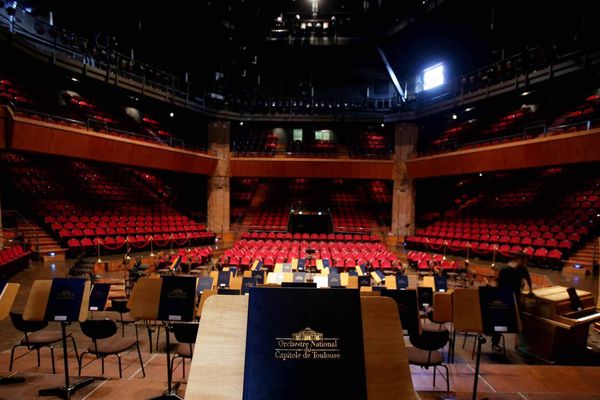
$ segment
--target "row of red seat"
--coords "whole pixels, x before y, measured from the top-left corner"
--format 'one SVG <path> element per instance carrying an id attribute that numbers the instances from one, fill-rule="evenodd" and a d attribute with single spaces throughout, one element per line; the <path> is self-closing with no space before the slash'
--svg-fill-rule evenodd
<path id="1" fill-rule="evenodd" d="M 86 249 L 99 246 L 104 249 L 112 251 L 123 251 L 129 246 L 139 249 L 150 247 L 150 241 L 156 247 L 166 247 L 172 243 L 177 246 L 184 246 L 193 243 L 213 243 L 217 235 L 212 232 L 194 232 L 192 233 L 168 233 L 148 235 L 113 236 L 99 237 L 85 237 L 81 239 L 73 238 L 69 239 L 67 243 L 70 250 L 77 250 Z"/>
<path id="2" fill-rule="evenodd" d="M 350 234 L 332 233 L 328 234 L 320 233 L 322 234 L 311 233 L 313 234 L 305 233 L 294 233 L 294 234 L 287 232 L 245 232 L 241 235 L 241 239 L 261 239 L 265 240 L 268 239 L 275 240 L 273 239 L 286 240 L 296 240 L 343 241 L 349 242 L 353 241 L 358 242 L 379 242 L 382 240 L 380 236 L 376 235 L 369 235 L 365 234 L 361 235 L 357 234 L 352 235 Z"/>
<path id="3" fill-rule="evenodd" d="M 28 261 L 30 257 L 31 251 L 26 251 L 21 245 L 7 248 L 0 250 L 0 277 L 7 278 L 13 275 L 28 266 Z"/>
<path id="4" fill-rule="evenodd" d="M 265 240 L 247 240 L 243 239 L 236 241 L 231 249 L 226 250 L 224 254 L 228 259 L 229 265 L 246 267 L 256 260 L 263 261 L 264 265 L 269 268 L 278 263 L 290 262 L 294 259 L 305 258 L 310 255 L 313 259 L 330 259 L 334 266 L 343 269 L 350 269 L 358 265 L 369 263 L 374 268 L 390 269 L 398 266 L 398 259 L 395 254 L 387 250 L 382 243 L 318 241 Z M 308 249 L 315 250 L 309 254 Z"/>

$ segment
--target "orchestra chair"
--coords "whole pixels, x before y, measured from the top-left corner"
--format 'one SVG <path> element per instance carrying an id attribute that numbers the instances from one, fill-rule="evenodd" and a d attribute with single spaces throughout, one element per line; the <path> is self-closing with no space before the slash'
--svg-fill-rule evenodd
<path id="1" fill-rule="evenodd" d="M 202 312 L 205 303 L 208 298 L 217 294 L 217 290 L 204 290 L 200 298 L 199 304 L 197 309 L 196 312 L 196 319 L 200 321 Z"/>
<path id="2" fill-rule="evenodd" d="M 48 326 L 48 321 L 24 321 L 23 314 L 10 312 L 10 317 L 13 327 L 24 334 L 24 336 L 20 343 L 12 347 L 9 367 L 9 371 L 13 371 L 14 355 L 15 349 L 19 347 L 27 347 L 28 351 L 36 350 L 37 356 L 38 368 L 40 365 L 40 348 L 47 347 L 50 349 L 53 375 L 56 373 L 54 355 L 54 346 L 62 341 L 62 335 L 60 331 L 55 331 L 43 330 Z M 79 357 L 75 340 L 71 333 L 68 333 L 66 337 L 71 338 L 77 357 Z"/>
<path id="3" fill-rule="evenodd" d="M 424 287 L 428 287 L 432 288 L 435 293 L 435 284 L 434 277 L 432 276 L 424 276 L 423 279 L 421 286 Z"/>
<path id="4" fill-rule="evenodd" d="M 136 338 L 138 338 L 137 320 L 132 318 L 130 314 L 129 315 L 130 310 L 127 306 L 127 300 L 123 299 L 114 299 L 111 301 L 112 305 L 112 311 L 119 313 L 119 321 L 121 324 L 121 329 L 122 337 L 125 337 L 125 325 L 133 324 L 135 328 Z"/>
<path id="5" fill-rule="evenodd" d="M 447 387 L 446 392 L 450 391 L 449 367 L 443 363 L 443 354 L 441 350 L 448 344 L 450 336 L 449 332 L 446 328 L 433 330 L 423 329 L 419 335 L 410 335 L 410 341 L 413 347 L 407 347 L 406 351 L 408 358 L 409 364 L 415 365 L 427 369 L 433 366 L 433 385 L 435 388 L 436 380 L 436 376 L 438 368 L 444 368 L 446 372 L 446 376 L 441 375 L 446 381 Z"/>
<path id="6" fill-rule="evenodd" d="M 457 333 L 463 333 L 466 335 L 463 344 L 463 349 L 466 342 L 466 339 L 469 334 L 475 334 L 475 338 L 478 334 L 483 333 L 483 328 L 480 307 L 479 290 L 476 288 L 469 289 L 465 288 L 457 288 L 452 292 L 453 330 L 451 344 L 452 362 L 454 361 L 456 338 Z M 472 353 L 472 359 L 475 353 L 475 342 Z"/>
<path id="7" fill-rule="evenodd" d="M 81 375 L 83 356 L 89 354 L 101 359 L 102 376 L 105 372 L 104 363 L 104 359 L 108 356 L 114 355 L 118 358 L 119 374 L 119 378 L 122 378 L 122 372 L 121 353 L 135 346 L 137 350 L 143 376 L 146 377 L 138 339 L 115 337 L 118 330 L 115 320 L 108 319 L 88 320 L 80 323 L 81 331 L 87 336 L 92 339 L 92 342 L 86 351 L 82 352 L 78 359 L 79 363 L 79 375 Z"/>
<path id="8" fill-rule="evenodd" d="M 231 289 L 240 290 L 241 292 L 243 277 L 237 276 L 235 276 L 230 279 L 230 284 L 229 288 Z"/>
<path id="9" fill-rule="evenodd" d="M 172 368 L 175 369 L 175 365 L 174 363 L 176 358 L 182 358 L 182 378 L 185 378 L 185 359 L 192 360 L 194 348 L 198 331 L 199 323 L 177 323 L 172 325 L 172 330 L 178 343 L 174 352 L 175 353 L 171 361 Z"/>

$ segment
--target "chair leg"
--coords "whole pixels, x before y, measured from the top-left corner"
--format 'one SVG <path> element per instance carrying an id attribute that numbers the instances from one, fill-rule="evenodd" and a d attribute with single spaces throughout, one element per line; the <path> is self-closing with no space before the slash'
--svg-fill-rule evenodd
<path id="1" fill-rule="evenodd" d="M 437 386 L 436 385 L 436 376 L 437 368 L 438 367 L 434 366 L 433 371 L 433 387 Z"/>
<path id="2" fill-rule="evenodd" d="M 101 370 L 103 376 L 105 373 L 105 369 L 104 356 L 101 356 Z"/>
<path id="3" fill-rule="evenodd" d="M 79 363 L 78 370 L 78 375 L 81 376 L 81 372 L 83 364 L 83 356 L 88 353 L 86 352 L 82 352 L 78 359 L 78 365 Z"/>
<path id="4" fill-rule="evenodd" d="M 9 371 L 12 372 L 13 368 L 14 356 L 14 352 L 17 347 L 21 347 L 18 345 L 16 345 L 12 347 L 11 352 L 10 362 L 9 367 Z"/>
<path id="5" fill-rule="evenodd" d="M 122 368 L 121 357 L 118 353 L 117 355 L 119 371 L 119 378 L 122 378 Z"/>
<path id="6" fill-rule="evenodd" d="M 156 338 L 156 343 L 155 348 L 158 352 L 159 346 L 159 342 L 161 329 L 161 325 L 158 325 L 157 333 Z"/>
<path id="7" fill-rule="evenodd" d="M 146 377 L 143 360 L 142 359 L 141 353 L 139 345 L 139 341 L 138 343 L 136 343 L 137 350 L 139 358 L 142 371 L 143 375 L 143 377 Z"/>
<path id="8" fill-rule="evenodd" d="M 51 355 L 51 359 L 52 365 L 53 374 L 56 374 L 55 365 L 54 354 L 54 350 L 53 346 L 49 346 Z"/>
<path id="9" fill-rule="evenodd" d="M 76 359 L 79 360 L 79 356 L 77 347 L 75 339 L 72 335 L 71 338 L 73 344 L 74 352 L 75 350 Z"/>
<path id="10" fill-rule="evenodd" d="M 185 379 L 185 359 L 186 358 L 182 357 L 182 379 Z"/>
<path id="11" fill-rule="evenodd" d="M 122 328 L 121 331 L 122 329 L 122 337 L 125 337 L 125 325 L 123 321 L 123 315 L 124 314 L 120 313 L 121 324 Z"/>
<path id="12" fill-rule="evenodd" d="M 152 342 L 153 344 L 152 338 L 152 334 L 153 330 L 151 328 L 147 321 L 146 323 L 149 340 L 149 350 L 152 355 L 152 348 L 153 350 Z"/>
<path id="13" fill-rule="evenodd" d="M 450 383 L 449 370 L 448 366 L 442 364 L 442 365 L 439 366 L 442 367 L 446 370 L 446 376 L 447 388 L 447 392 L 450 392 Z"/>
<path id="14" fill-rule="evenodd" d="M 40 351 L 39 347 L 36 348 L 37 356 L 37 364 L 38 368 L 39 368 L 41 364 L 40 361 Z"/>

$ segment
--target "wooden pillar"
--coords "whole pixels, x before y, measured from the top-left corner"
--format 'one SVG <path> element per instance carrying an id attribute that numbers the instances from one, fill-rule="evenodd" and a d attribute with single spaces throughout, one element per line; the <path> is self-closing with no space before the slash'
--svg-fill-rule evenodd
<path id="1" fill-rule="evenodd" d="M 415 191 L 414 182 L 407 177 L 406 161 L 416 153 L 418 130 L 416 124 L 408 123 L 398 123 L 395 125 L 394 178 L 392 208 L 392 234 L 398 236 L 402 241 L 404 236 L 414 231 L 415 213 Z"/>
<path id="2" fill-rule="evenodd" d="M 207 207 L 208 221 L 208 228 L 216 233 L 221 237 L 230 231 L 230 122 L 220 121 L 209 122 L 209 148 L 219 159 L 215 172 L 208 180 L 208 203 Z"/>

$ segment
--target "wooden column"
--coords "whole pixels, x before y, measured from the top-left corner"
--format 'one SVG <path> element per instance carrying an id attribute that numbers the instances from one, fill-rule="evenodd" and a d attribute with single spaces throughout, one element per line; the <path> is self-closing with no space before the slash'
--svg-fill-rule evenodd
<path id="1" fill-rule="evenodd" d="M 415 154 L 417 141 L 418 129 L 415 124 L 403 123 L 397 123 L 395 126 L 395 132 L 394 173 L 393 177 L 394 181 L 392 207 L 392 227 L 391 233 L 402 238 L 410 232 L 414 231 L 415 211 L 415 191 L 414 182 L 408 178 L 406 165 L 406 161 Z"/>
<path id="2" fill-rule="evenodd" d="M 214 173 L 208 180 L 208 203 L 207 207 L 208 221 L 208 228 L 216 233 L 220 236 L 230 231 L 230 123 L 223 121 L 215 121 L 209 123 L 209 147 L 219 159 Z"/>

